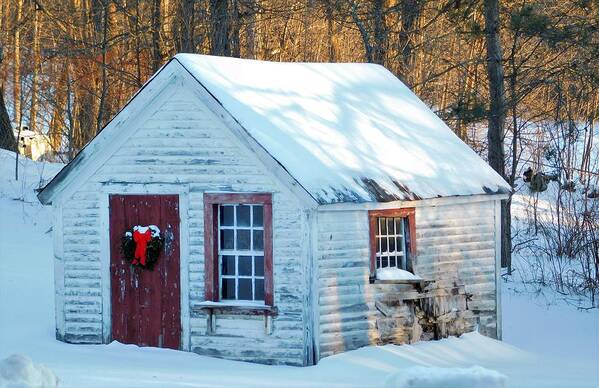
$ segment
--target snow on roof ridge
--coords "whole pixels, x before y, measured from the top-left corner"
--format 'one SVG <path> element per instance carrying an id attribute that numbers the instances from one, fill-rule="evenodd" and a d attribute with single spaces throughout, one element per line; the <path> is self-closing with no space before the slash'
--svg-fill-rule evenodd
<path id="1" fill-rule="evenodd" d="M 214 55 L 191 53 L 178 53 L 172 58 L 181 59 L 187 57 L 194 58 L 192 57 L 201 58 L 213 58 L 221 60 L 230 61 L 264 63 L 268 63 L 286 65 L 316 65 L 331 66 L 344 65 L 359 66 L 364 65 L 372 67 L 380 67 L 386 69 L 384 66 L 375 63 L 361 62 L 306 62 L 300 61 L 296 62 L 282 61 L 266 60 L 262 59 L 246 58 L 230 57 Z"/>

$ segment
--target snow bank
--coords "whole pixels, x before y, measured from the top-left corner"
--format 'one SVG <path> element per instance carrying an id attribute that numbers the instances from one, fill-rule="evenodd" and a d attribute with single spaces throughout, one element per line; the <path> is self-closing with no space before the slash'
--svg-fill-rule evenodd
<path id="1" fill-rule="evenodd" d="M 19 200 L 32 203 L 37 203 L 38 201 L 34 190 L 42 187 L 53 178 L 64 165 L 60 163 L 37 162 L 20 155 L 18 165 L 19 175 L 19 179 L 15 180 L 15 164 L 16 153 L 9 151 L 0 148 L 0 198 L 5 198 Z"/>
<path id="2" fill-rule="evenodd" d="M 386 381 L 385 387 L 392 388 L 462 388 L 466 387 L 471 388 L 501 388 L 506 386 L 507 378 L 501 373 L 478 366 L 467 368 L 447 368 L 425 367 L 416 367 L 390 375 Z"/>
<path id="3" fill-rule="evenodd" d="M 18 354 L 14 354 L 5 359 L 0 362 L 0 388 L 43 388 L 58 387 L 59 380 L 50 369 L 40 364 L 34 364 L 30 358 Z"/>
<path id="4" fill-rule="evenodd" d="M 398 268 L 392 267 L 388 267 L 384 268 L 376 269 L 376 278 L 379 280 L 422 280 L 422 278 L 407 271 Z"/>

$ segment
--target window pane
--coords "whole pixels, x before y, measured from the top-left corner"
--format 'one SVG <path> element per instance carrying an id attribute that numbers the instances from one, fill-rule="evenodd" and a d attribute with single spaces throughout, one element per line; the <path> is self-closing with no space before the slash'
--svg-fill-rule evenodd
<path id="1" fill-rule="evenodd" d="M 264 246 L 264 238 L 263 231 L 261 230 L 253 230 L 253 250 L 258 251 L 262 251 Z"/>
<path id="2" fill-rule="evenodd" d="M 381 235 L 385 235 L 387 234 L 387 230 L 386 219 L 384 218 L 380 218 Z"/>
<path id="3" fill-rule="evenodd" d="M 238 229 L 237 232 L 237 244 L 236 249 L 239 250 L 250 250 L 250 230 L 244 230 Z"/>
<path id="4" fill-rule="evenodd" d="M 385 236 L 383 239 L 382 237 L 381 244 L 381 252 L 387 252 L 387 239 Z"/>
<path id="5" fill-rule="evenodd" d="M 395 239 L 396 238 L 393 237 L 389 238 L 389 252 L 395 252 Z"/>
<path id="6" fill-rule="evenodd" d="M 403 241 L 402 237 L 397 237 L 396 240 L 397 250 L 398 252 L 402 252 L 403 250 Z"/>
<path id="7" fill-rule="evenodd" d="M 389 258 L 389 263 L 390 267 L 397 267 L 396 262 L 396 258 L 397 257 L 393 256 Z"/>
<path id="8" fill-rule="evenodd" d="M 403 229 L 402 228 L 402 218 L 395 218 L 396 232 L 397 230 L 396 234 L 401 234 Z"/>
<path id="9" fill-rule="evenodd" d="M 263 256 L 255 256 L 254 259 L 254 267 L 255 271 L 254 275 L 257 276 L 264 276 L 264 260 Z"/>
<path id="10" fill-rule="evenodd" d="M 234 231 L 232 230 L 221 230 L 220 233 L 220 249 L 225 250 L 230 250 L 234 249 Z"/>
<path id="11" fill-rule="evenodd" d="M 234 206 L 220 206 L 220 225 L 223 226 L 232 226 L 234 223 Z"/>
<path id="12" fill-rule="evenodd" d="M 238 299 L 243 300 L 252 300 L 252 279 L 239 279 L 239 281 Z"/>
<path id="13" fill-rule="evenodd" d="M 235 256 L 228 255 L 224 255 L 221 259 L 221 274 L 224 275 L 235 275 Z"/>
<path id="14" fill-rule="evenodd" d="M 254 300 L 264 300 L 264 280 L 262 279 L 255 279 L 255 296 Z"/>
<path id="15" fill-rule="evenodd" d="M 238 205 L 237 208 L 237 226 L 250 226 L 250 206 L 246 205 Z"/>
<path id="16" fill-rule="evenodd" d="M 252 257 L 250 256 L 239 256 L 238 267 L 238 275 L 243 276 L 251 276 L 252 274 Z"/>
<path id="17" fill-rule="evenodd" d="M 388 229 L 388 234 L 390 235 L 394 235 L 395 233 L 394 220 L 393 218 L 389 218 L 387 219 Z"/>
<path id="18" fill-rule="evenodd" d="M 384 268 L 389 266 L 389 262 L 388 257 L 384 256 L 386 257 L 382 257 L 382 267 Z"/>
<path id="19" fill-rule="evenodd" d="M 229 279 L 223 278 L 222 281 L 222 299 L 236 299 L 235 294 L 235 279 Z"/>
<path id="20" fill-rule="evenodd" d="M 376 240 L 376 252 L 380 253 L 381 252 L 380 247 L 380 241 L 381 241 L 380 237 L 377 237 Z"/>
<path id="21" fill-rule="evenodd" d="M 259 227 L 263 226 L 263 206 L 261 205 L 254 205 L 253 208 L 253 226 L 255 226 Z"/>

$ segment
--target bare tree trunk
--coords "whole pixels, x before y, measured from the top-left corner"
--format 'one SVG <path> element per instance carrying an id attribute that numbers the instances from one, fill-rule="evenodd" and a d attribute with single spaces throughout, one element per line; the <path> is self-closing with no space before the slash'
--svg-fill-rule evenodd
<path id="1" fill-rule="evenodd" d="M 22 14 L 23 0 L 16 0 L 16 11 L 14 34 L 14 42 L 13 87 L 14 113 L 14 120 L 19 129 L 22 124 L 22 119 L 21 115 L 22 111 L 21 104 L 21 57 L 20 52 L 21 42 L 20 35 Z"/>
<path id="2" fill-rule="evenodd" d="M 385 24 L 384 11 L 384 0 L 373 0 L 373 9 L 374 37 L 373 63 L 384 64 L 386 53 L 386 49 L 387 33 Z"/>
<path id="3" fill-rule="evenodd" d="M 256 7 L 255 0 L 246 0 L 245 5 L 246 10 L 244 14 L 245 24 L 246 45 L 245 49 L 246 49 L 245 57 L 249 59 L 254 59 L 256 56 L 256 33 L 255 29 L 256 23 Z"/>
<path id="4" fill-rule="evenodd" d="M 67 137 L 67 161 L 71 161 L 74 157 L 75 153 L 74 135 L 75 131 L 75 119 L 73 113 L 73 109 L 72 86 L 71 70 L 71 66 L 69 62 L 67 62 L 66 87 L 67 87 L 66 96 L 67 94 L 66 105 L 66 116 L 68 124 Z"/>
<path id="5" fill-rule="evenodd" d="M 195 53 L 194 34 L 195 13 L 194 0 L 181 0 L 181 3 L 177 17 L 178 31 L 178 38 L 176 43 L 178 44 L 177 51 L 187 53 Z"/>
<path id="6" fill-rule="evenodd" d="M 370 42 L 370 34 L 364 23 L 361 19 L 358 13 L 358 3 L 352 2 L 350 14 L 360 33 L 364 47 L 365 60 L 370 63 L 374 62 L 374 49 Z"/>
<path id="7" fill-rule="evenodd" d="M 104 113 L 108 85 L 107 74 L 107 51 L 108 37 L 109 11 L 108 0 L 102 0 L 103 12 L 102 30 L 101 55 L 102 59 L 101 66 L 101 87 L 98 112 L 96 124 L 96 133 L 99 133 L 103 129 Z"/>
<path id="8" fill-rule="evenodd" d="M 240 17 L 239 4 L 238 0 L 231 0 L 231 21 L 229 25 L 230 29 L 229 33 L 230 49 L 230 54 L 231 56 L 239 58 L 241 49 L 240 44 L 240 34 L 241 22 Z"/>
<path id="9" fill-rule="evenodd" d="M 160 43 L 161 21 L 161 0 L 154 0 L 152 6 L 152 44 L 153 64 L 152 68 L 154 73 L 160 68 L 162 61 L 162 55 Z"/>
<path id="10" fill-rule="evenodd" d="M 408 76 L 411 72 L 414 63 L 413 56 L 414 47 L 412 37 L 415 21 L 417 21 L 420 15 L 421 9 L 421 0 L 401 0 L 400 8 L 401 16 L 401 24 L 398 36 L 399 42 L 398 47 L 401 54 L 402 62 L 401 70 L 399 76 L 404 80 L 408 81 Z"/>
<path id="11" fill-rule="evenodd" d="M 55 104 L 50 122 L 49 135 L 49 142 L 52 150 L 57 156 L 61 152 L 64 121 L 65 108 L 67 97 L 67 90 L 61 88 L 56 90 L 55 94 Z M 68 65 L 66 61 L 62 66 L 62 71 L 59 79 L 62 86 L 68 81 Z"/>
<path id="12" fill-rule="evenodd" d="M 31 90 L 31 102 L 29 120 L 29 129 L 35 132 L 37 128 L 38 100 L 39 68 L 40 64 L 39 39 L 39 16 L 41 11 L 37 3 L 33 2 L 34 9 L 33 28 L 33 42 L 32 46 L 33 54 L 33 66 Z"/>
<path id="13" fill-rule="evenodd" d="M 140 21 L 140 15 L 139 0 L 135 0 L 135 16 L 129 17 L 130 26 L 129 28 L 133 30 L 135 35 L 134 42 L 135 51 L 136 75 L 136 83 L 138 87 L 142 86 L 141 56 L 140 33 L 140 27 L 139 29 Z"/>
<path id="14" fill-rule="evenodd" d="M 488 157 L 490 166 L 505 179 L 505 157 L 503 141 L 504 137 L 505 110 L 504 89 L 504 75 L 502 59 L 502 53 L 499 30 L 500 30 L 499 7 L 498 0 L 485 0 L 484 5 L 487 60 L 487 71 L 489 87 L 489 95 L 490 103 L 488 117 Z M 502 267 L 507 267 L 511 272 L 511 216 L 509 201 L 502 201 L 502 253 L 501 257 Z"/>
<path id="15" fill-rule="evenodd" d="M 4 90 L 0 85 L 0 148 L 16 152 L 18 147 L 17 141 L 15 138 L 11 124 L 10 118 L 7 111 L 4 99 Z"/>
<path id="16" fill-rule="evenodd" d="M 210 0 L 209 4 L 210 8 L 210 19 L 211 45 L 210 52 L 212 55 L 229 56 L 231 52 L 228 36 L 230 20 L 229 21 L 228 6 L 228 0 Z"/>
<path id="17" fill-rule="evenodd" d="M 327 32 L 328 54 L 328 60 L 331 62 L 336 62 L 337 58 L 337 49 L 338 51 L 336 33 L 334 25 L 334 6 L 332 1 L 327 1 L 325 6 L 325 10 L 327 25 Z"/>

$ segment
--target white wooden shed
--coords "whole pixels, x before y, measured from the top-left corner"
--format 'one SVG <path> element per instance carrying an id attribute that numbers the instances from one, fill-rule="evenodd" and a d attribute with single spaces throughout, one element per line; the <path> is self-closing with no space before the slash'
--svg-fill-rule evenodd
<path id="1" fill-rule="evenodd" d="M 231 359 L 277 364 L 312 365 L 325 356 L 371 344 L 406 343 L 476 330 L 501 339 L 500 262 L 500 202 L 511 188 L 400 81 L 380 65 L 365 64 L 276 63 L 180 53 L 163 66 L 87 146 L 39 194 L 40 201 L 54 208 L 54 233 L 57 339 L 75 343 L 107 343 L 113 340 L 147 346 L 162 346 Z M 133 226 L 157 225 L 165 239 L 154 270 L 128 265 L 120 249 L 124 234 Z"/>

